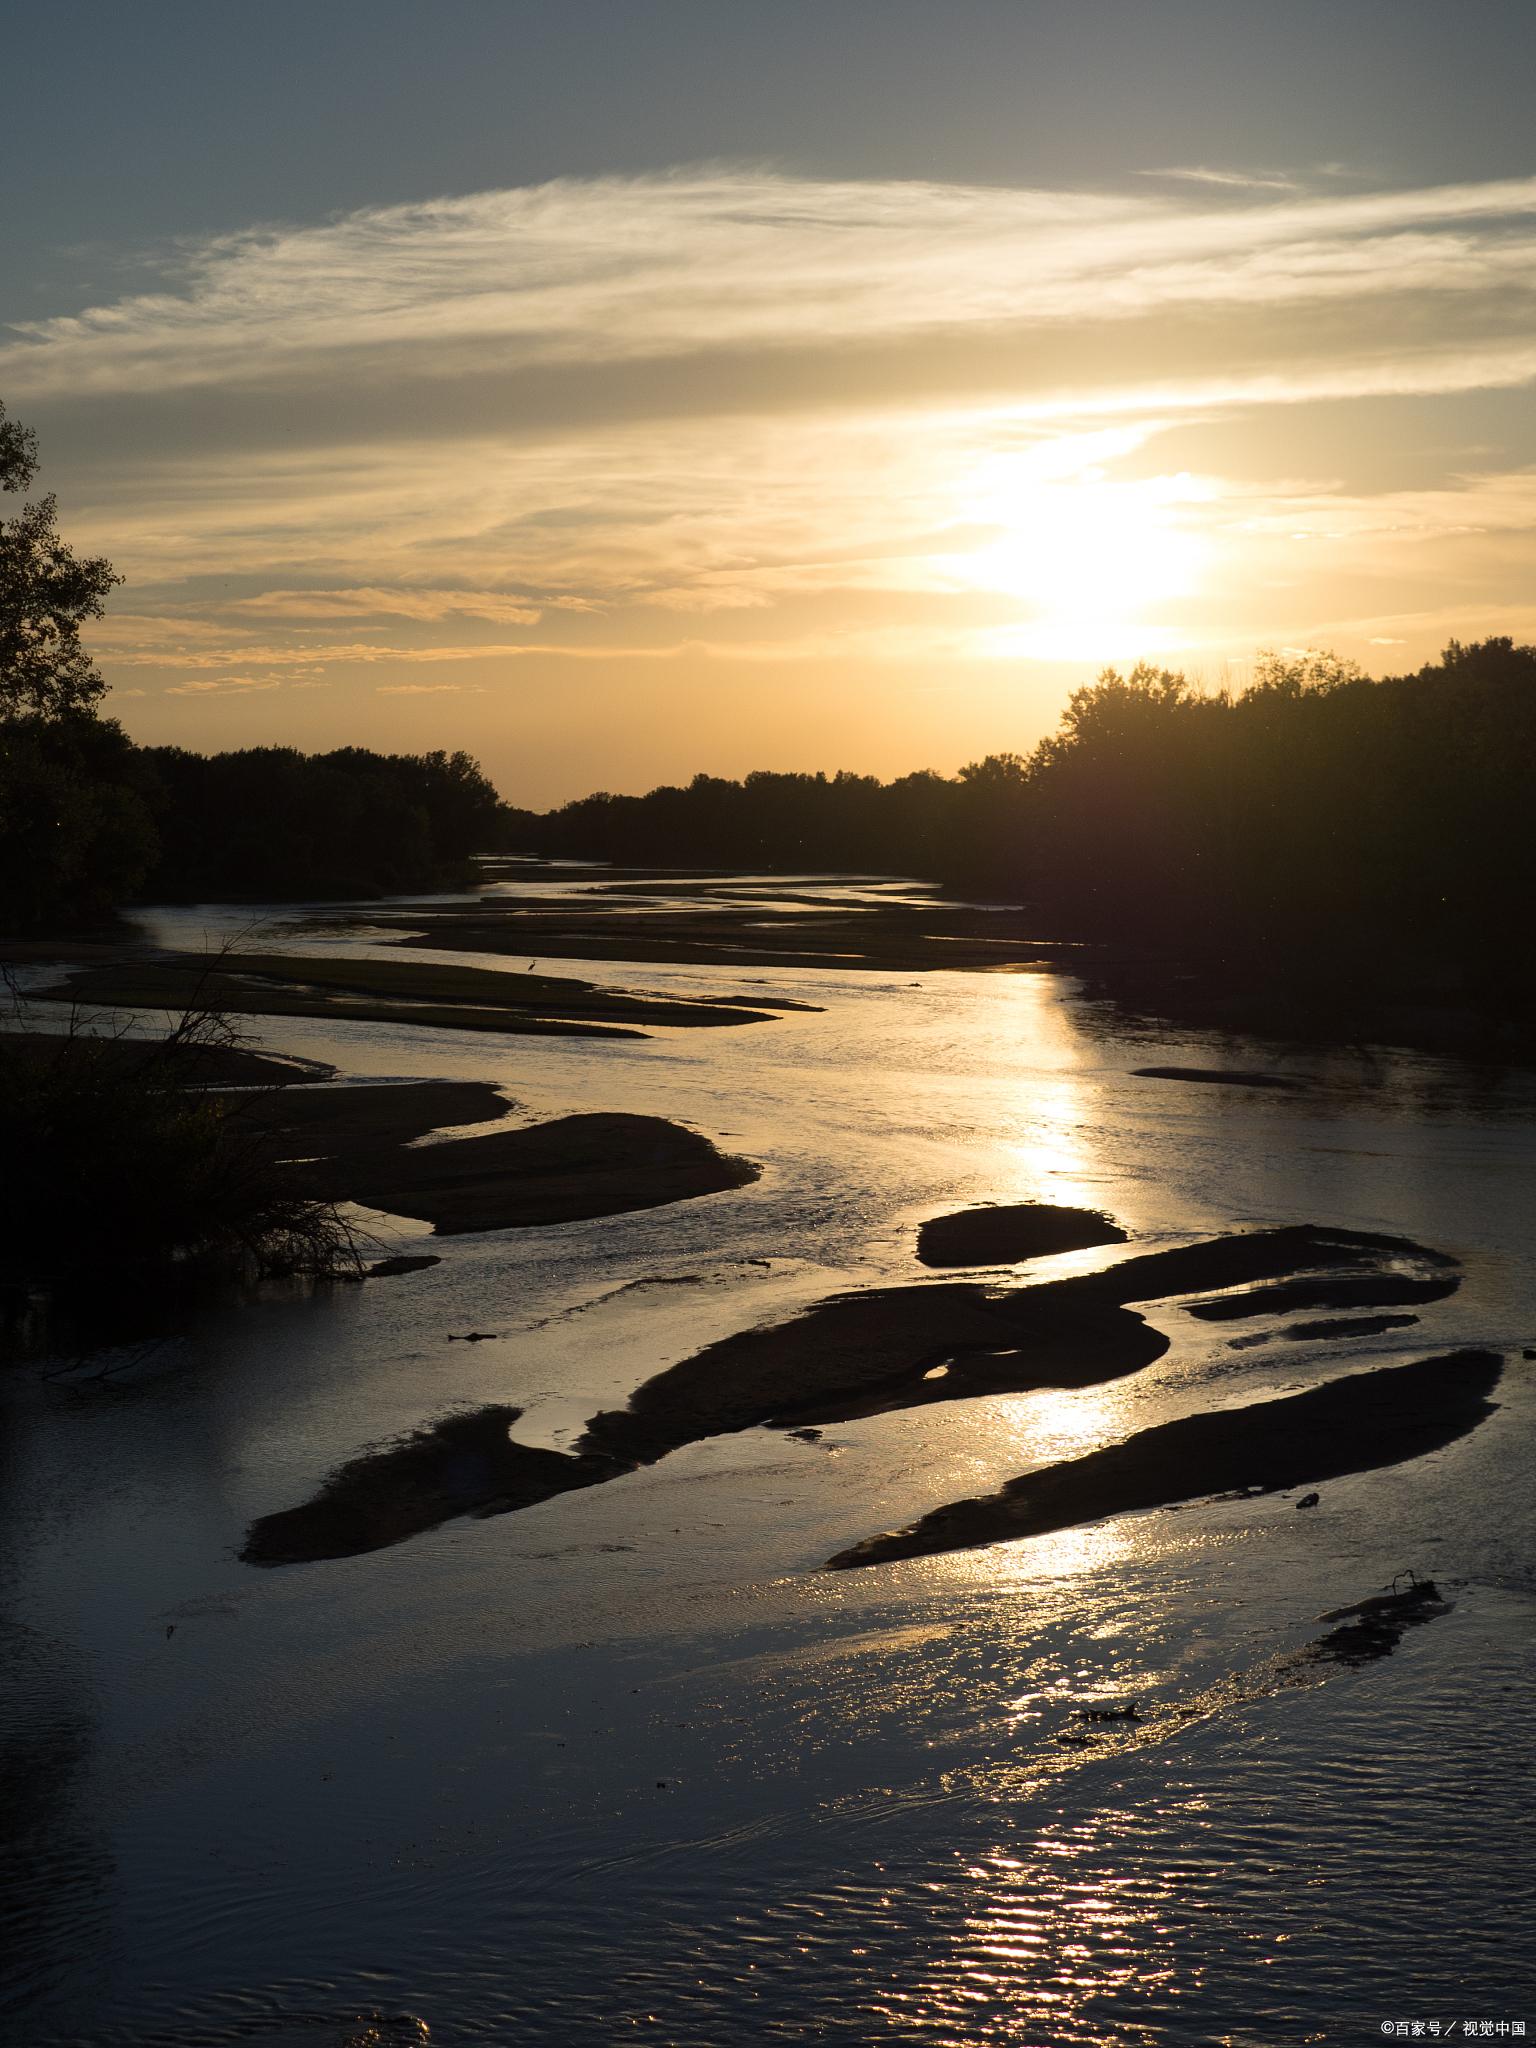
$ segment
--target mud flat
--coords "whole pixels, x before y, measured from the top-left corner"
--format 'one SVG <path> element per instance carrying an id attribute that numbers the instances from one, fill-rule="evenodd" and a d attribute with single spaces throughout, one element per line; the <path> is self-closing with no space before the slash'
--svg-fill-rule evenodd
<path id="1" fill-rule="evenodd" d="M 336 1468 L 310 1503 L 265 1517 L 253 1524 L 240 1555 L 247 1564 L 272 1565 L 359 1554 L 391 1545 L 464 1513 L 510 1510 L 609 1475 L 602 1471 L 587 1472 L 578 1458 L 512 1444 L 508 1430 L 523 1411 L 515 1406 L 493 1405 L 448 1417 L 381 1451 L 367 1454 Z"/>
<path id="2" fill-rule="evenodd" d="M 1420 1276 L 1385 1273 L 1327 1276 L 1276 1283 L 1208 1301 L 1187 1303 L 1187 1312 L 1198 1319 L 1219 1322 L 1315 1309 L 1347 1309 L 1430 1303 L 1450 1295 L 1459 1284 L 1456 1274 Z M 1305 1334 L 1336 1334 L 1315 1324 Z"/>
<path id="3" fill-rule="evenodd" d="M 1287 1326 L 1279 1333 L 1284 1340 L 1298 1342 L 1343 1339 L 1381 1334 L 1389 1330 L 1414 1325 L 1420 1320 L 1414 1314 L 1385 1314 L 1377 1316 L 1323 1318 Z"/>
<path id="4" fill-rule="evenodd" d="M 1140 1370 L 1166 1353 L 1170 1341 L 1128 1306 L 1304 1269 L 1440 1261 L 1441 1256 L 1400 1238 L 1310 1226 L 1243 1233 L 1125 1259 L 1099 1272 L 1015 1289 L 957 1281 L 873 1289 L 835 1296 L 786 1322 L 728 1336 L 640 1386 L 625 1409 L 594 1416 L 582 1444 L 631 1462 L 651 1459 L 685 1443 L 762 1424 L 778 1427 L 827 1422 L 989 1393 L 1095 1385 Z"/>
<path id="5" fill-rule="evenodd" d="M 432 1425 L 400 1445 L 362 1456 L 325 1484 L 308 1507 L 253 1524 L 248 1561 L 278 1563 L 351 1554 L 361 1524 L 349 1513 L 332 1516 L 328 1507 L 361 1486 L 375 1502 L 404 1448 L 411 1493 L 397 1533 L 381 1507 L 370 1507 L 371 1548 L 420 1529 L 423 1446 L 437 1441 L 442 1470 L 431 1488 L 442 1515 L 502 1512 L 622 1475 L 693 1442 L 758 1426 L 797 1429 L 936 1402 L 1045 1387 L 1084 1387 L 1133 1373 L 1165 1354 L 1169 1340 L 1125 1304 L 1320 1265 L 1439 1257 L 1403 1239 L 1308 1226 L 1247 1233 L 1127 1259 L 1101 1273 L 1012 1290 L 954 1281 L 874 1289 L 831 1297 L 797 1316 L 721 1339 L 640 1385 L 626 1407 L 595 1414 L 572 1454 L 550 1453 L 496 1440 L 496 1457 L 489 1467 L 455 1463 L 462 1417 L 443 1440 Z M 412 1153 L 427 1159 L 489 1142 L 477 1139 Z M 284 1530 L 280 1546 L 268 1527 L 276 1521 Z"/>
<path id="6" fill-rule="evenodd" d="M 1306 1276 L 1308 1286 L 1325 1284 L 1323 1277 L 1339 1269 L 1359 1268 L 1363 1282 L 1389 1284 L 1408 1268 L 1445 1277 L 1447 1294 L 1457 1285 L 1454 1258 L 1396 1235 L 1305 1224 L 1233 1234 L 1123 1260 L 1098 1272 L 1051 1283 L 1064 1295 L 1126 1303 L 1206 1294 Z"/>
<path id="7" fill-rule="evenodd" d="M 1420 1320 L 1415 1314 L 1384 1314 L 1373 1316 L 1323 1318 L 1289 1325 L 1277 1331 L 1250 1332 L 1228 1340 L 1228 1349 L 1243 1350 L 1266 1345 L 1277 1340 L 1301 1343 L 1338 1340 L 1382 1334 L 1389 1330 L 1415 1325 Z"/>
<path id="8" fill-rule="evenodd" d="M 761 1425 L 784 1428 L 831 1422 L 997 1392 L 1093 1384 L 1139 1370 L 1166 1352 L 1168 1340 L 1132 1311 L 1095 1304 L 1066 1308 L 1042 1289 L 1036 1303 L 991 1299 L 980 1286 L 952 1285 L 884 1289 L 833 1298 L 789 1322 L 727 1337 L 643 1384 L 625 1409 L 602 1412 L 591 1420 L 581 1444 L 627 1463 L 650 1462 L 691 1441 Z"/>
<path id="9" fill-rule="evenodd" d="M 491 1407 L 428 1426 L 402 1443 L 360 1456 L 331 1474 L 311 1502 L 255 1521 L 242 1557 L 256 1565 L 312 1561 L 396 1542 L 456 1515 L 510 1512 L 570 1490 L 617 1478 L 695 1441 L 760 1425 L 793 1427 L 1034 1385 L 1080 1385 L 1134 1371 L 1165 1352 L 1168 1340 L 1131 1312 L 1092 1304 L 1063 1316 L 1044 1306 L 1035 1316 L 1002 1317 L 980 1289 L 957 1284 L 837 1297 L 784 1324 L 724 1339 L 641 1386 L 626 1409 L 601 1412 L 590 1421 L 573 1454 L 546 1452 L 507 1440 L 517 1411 Z M 476 1456 L 462 1455 L 471 1423 Z M 955 1353 L 947 1368 L 932 1362 Z"/>
<path id="10" fill-rule="evenodd" d="M 719 1152 L 706 1137 L 659 1117 L 595 1112 L 423 1146 L 413 1141 L 442 1129 L 504 1118 L 511 1105 L 487 1082 L 442 1082 L 349 1085 L 229 1099 L 228 1114 L 247 1127 L 313 1198 L 346 1201 L 431 1223 L 440 1234 L 546 1225 L 656 1207 L 749 1184 L 760 1171 L 756 1164 Z"/>
<path id="11" fill-rule="evenodd" d="M 1097 1211 L 1038 1203 L 982 1206 L 929 1219 L 919 1227 L 916 1254 L 921 1263 L 934 1269 L 1018 1263 L 1042 1256 L 1127 1241 L 1128 1234 L 1108 1217 Z"/>
<path id="12" fill-rule="evenodd" d="M 1132 1070 L 1136 1077 L 1204 1084 L 1225 1085 L 1242 1088 L 1293 1091 L 1300 1089 L 1303 1084 L 1294 1078 L 1253 1070 L 1204 1068 L 1183 1066 L 1149 1066 Z"/>
<path id="13" fill-rule="evenodd" d="M 544 895 L 486 897 L 476 904 L 371 914 L 370 926 L 399 929 L 403 946 L 541 958 L 574 958 L 755 967 L 829 967 L 842 971 L 919 971 L 929 968 L 990 969 L 1042 964 L 1076 949 L 1050 945 L 1035 936 L 1032 919 L 1022 911 L 916 901 L 890 895 L 874 902 L 834 904 L 764 887 L 771 902 L 744 900 L 722 885 L 694 882 L 650 883 L 641 898 L 634 884 L 611 882 L 557 902 Z"/>
<path id="14" fill-rule="evenodd" d="M 431 1223 L 440 1235 L 553 1224 L 652 1208 L 747 1185 L 761 1170 L 750 1161 L 720 1153 L 707 1138 L 661 1118 L 621 1113 L 592 1113 L 559 1118 L 540 1125 L 422 1147 L 397 1148 L 384 1157 L 355 1156 L 344 1169 L 347 1194 L 363 1205 Z"/>
<path id="15" fill-rule="evenodd" d="M 1497 1352 L 1467 1350 L 1333 1380 L 1303 1394 L 1185 1418 L 1138 1432 L 1119 1444 L 1012 1480 L 995 1494 L 946 1505 L 904 1529 L 874 1536 L 833 1555 L 826 1567 L 841 1570 L 1018 1539 L 1234 1490 L 1276 1491 L 1406 1462 L 1465 1436 L 1494 1410 L 1489 1397 L 1499 1380 L 1504 1360 Z"/>
<path id="16" fill-rule="evenodd" d="M 223 955 L 174 954 L 80 966 L 61 983 L 36 993 L 34 1000 L 171 1010 L 207 1006 L 237 1014 L 316 1017 L 519 1035 L 645 1037 L 644 1027 L 714 1028 L 771 1021 L 778 1011 L 812 1006 L 774 999 L 751 1008 L 711 998 L 690 999 L 606 989 L 572 977 L 418 962 L 405 958 L 382 961 L 288 954 L 232 953 Z"/>
<path id="17" fill-rule="evenodd" d="M 226 1118 L 259 1136 L 278 1160 L 312 1166 L 312 1191 L 339 1199 L 336 1169 L 403 1146 L 443 1128 L 484 1123 L 506 1116 L 511 1106 L 501 1091 L 490 1083 L 430 1080 L 399 1083 L 350 1083 L 292 1091 L 286 1088 L 223 1097 Z"/>

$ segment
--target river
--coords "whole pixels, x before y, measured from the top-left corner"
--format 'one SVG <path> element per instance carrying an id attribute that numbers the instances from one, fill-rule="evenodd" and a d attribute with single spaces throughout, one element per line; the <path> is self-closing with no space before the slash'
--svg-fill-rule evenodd
<path id="1" fill-rule="evenodd" d="M 8 1910 L 7 2044 L 550 2044 L 812 2042 L 1131 2048 L 1357 2042 L 1400 2022 L 1536 2022 L 1527 1796 L 1536 1729 L 1536 1364 L 1536 1077 L 1380 1050 L 1300 1050 L 1128 1024 L 1056 974 L 689 968 L 580 960 L 583 979 L 670 993 L 783 995 L 822 1006 L 761 1024 L 620 1042 L 488 1036 L 312 1019 L 268 1020 L 261 1038 L 358 1076 L 491 1079 L 532 1119 L 589 1109 L 646 1111 L 690 1124 L 764 1169 L 751 1187 L 598 1222 L 434 1240 L 435 1269 L 313 1295 L 274 1287 L 104 1378 L 20 1368 L 6 1382 L 3 1574 L 11 1776 L 26 1822 Z M 1365 1338 L 1243 1346 L 1174 1305 L 1148 1311 L 1173 1344 L 1157 1364 L 1106 1386 L 960 1400 L 826 1427 L 815 1442 L 764 1429 L 696 1444 L 615 1482 L 343 1560 L 260 1571 L 236 1557 L 252 1518 L 303 1501 L 336 1462 L 464 1404 L 517 1402 L 520 1440 L 565 1448 L 589 1416 L 711 1340 L 853 1286 L 916 1278 L 916 1223 L 969 1202 L 1030 1199 L 1107 1210 L 1144 1250 L 1231 1228 L 1308 1221 L 1403 1234 L 1464 1261 L 1463 1286 L 1408 1327 Z M 1311 1513 L 1280 1495 L 1218 1501 L 853 1573 L 817 1569 L 846 1544 L 1155 1422 L 1466 1344 L 1506 1354 L 1496 1413 L 1434 1456 L 1328 1483 Z M 1437 1581 L 1452 1608 L 1379 1662 L 1277 1685 L 1273 1661 L 1318 1635 L 1318 1618 L 1412 1569 Z M 1289 1093 L 1140 1079 L 1137 1066 L 1216 1064 L 1281 1071 L 1305 1084 Z M 1071 1742 L 1078 1703 L 1136 1698 L 1136 1739 Z M 168 945 L 250 924 L 251 911 L 150 914 L 145 938 Z M 1037 1262 L 1042 1278 L 1123 1257 L 1116 1247 Z M 418 1246 L 420 1227 L 374 1219 L 393 1249 Z M 313 948 L 376 950 L 364 923 Z"/>

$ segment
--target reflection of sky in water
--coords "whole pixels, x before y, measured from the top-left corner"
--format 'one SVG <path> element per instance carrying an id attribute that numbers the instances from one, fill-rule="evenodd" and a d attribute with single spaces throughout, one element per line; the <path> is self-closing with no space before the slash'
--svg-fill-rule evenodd
<path id="1" fill-rule="evenodd" d="M 12 1382 L 7 1534 L 13 1611 L 70 1671 L 67 1865 L 39 2041 L 141 2043 L 151 2023 L 217 2042 L 281 2017 L 295 2043 L 334 2043 L 296 2016 L 369 2008 L 424 2015 L 436 2042 L 704 2047 L 760 2039 L 1149 2048 L 1358 2039 L 1391 2012 L 1515 2009 L 1531 1875 L 1510 1868 L 1532 1728 L 1529 1380 L 1510 1368 L 1492 1422 L 1418 1466 L 1332 1483 L 1310 1516 L 1281 1501 L 1204 1504 L 851 1575 L 812 1569 L 841 1545 L 1163 1419 L 1458 1342 L 1536 1342 L 1531 1081 L 1407 1058 L 1288 1053 L 1110 1031 L 1044 975 L 869 975 L 571 962 L 568 972 L 606 985 L 809 997 L 825 1014 L 625 1045 L 488 1039 L 298 1020 L 273 1037 L 357 1073 L 491 1078 L 531 1116 L 599 1106 L 679 1116 L 766 1165 L 740 1193 L 588 1225 L 441 1242 L 444 1265 L 413 1278 L 211 1318 L 142 1380 L 101 1393 Z M 516 1401 L 527 1441 L 554 1440 L 700 1344 L 850 1285 L 917 1277 L 911 1234 L 921 1217 L 972 1202 L 1028 1198 L 1102 1207 L 1142 1237 L 1304 1219 L 1399 1231 L 1466 1256 L 1467 1285 L 1412 1328 L 1364 1343 L 1239 1350 L 1174 1307 L 1146 1311 L 1174 1342 L 1156 1366 L 1100 1387 L 985 1397 L 830 1427 L 810 1446 L 764 1430 L 693 1447 L 621 1482 L 335 1565 L 258 1575 L 232 1556 L 250 1516 L 303 1499 L 329 1464 L 463 1401 Z M 1455 1587 L 1456 1610 L 1373 1669 L 1210 1713 L 1143 1748 L 1073 1744 L 1079 1704 L 1136 1697 L 1156 1720 L 1314 1635 L 1321 1610 L 1363 1596 L 1408 1564 Z M 1314 1087 L 1265 1096 L 1137 1081 L 1134 1065 L 1284 1060 Z M 1123 1255 L 1110 1247 L 1040 1263 L 1042 1277 Z M 200 907 L 165 917 L 171 942 L 212 925 Z M 106 1922 L 88 1957 L 58 1931 Z"/>

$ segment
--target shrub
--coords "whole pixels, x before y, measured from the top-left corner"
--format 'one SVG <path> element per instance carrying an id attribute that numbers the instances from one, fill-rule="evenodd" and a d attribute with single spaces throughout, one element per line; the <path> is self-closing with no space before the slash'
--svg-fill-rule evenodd
<path id="1" fill-rule="evenodd" d="M 157 1296 L 195 1275 L 337 1277 L 360 1269 L 354 1234 L 333 1205 L 302 1195 L 259 1131 L 244 1123 L 232 1107 L 242 1099 L 211 1092 L 204 1079 L 237 1038 L 227 1018 L 212 1009 L 192 1009 L 162 1039 L 143 1041 L 72 1028 L 54 1038 L 0 1033 L 0 1151 L 9 1169 L 0 1179 L 0 1290 L 13 1312 L 40 1291 L 60 1308 L 88 1310 Z"/>

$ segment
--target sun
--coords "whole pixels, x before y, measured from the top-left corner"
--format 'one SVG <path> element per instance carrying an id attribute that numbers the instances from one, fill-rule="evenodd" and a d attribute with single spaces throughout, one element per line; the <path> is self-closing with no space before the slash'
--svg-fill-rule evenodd
<path id="1" fill-rule="evenodd" d="M 1096 456 L 1106 436 L 1086 435 L 1021 454 L 992 456 L 968 477 L 956 493 L 958 513 L 967 525 L 991 530 L 977 547 L 947 558 L 946 567 L 965 587 L 1015 598 L 1028 608 L 1028 617 L 984 632 L 984 652 L 1063 658 L 1117 658 L 1181 644 L 1179 631 L 1148 615 L 1200 590 L 1209 565 L 1210 543 L 1193 523 L 1192 508 L 1212 495 L 1206 481 L 1183 474 L 1128 480 L 1112 478 Z"/>

